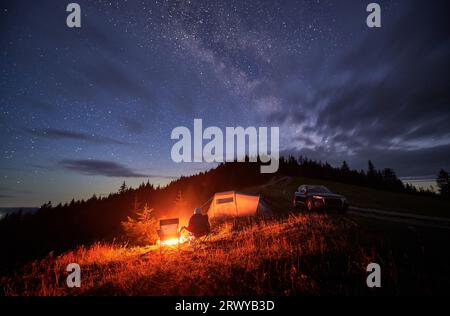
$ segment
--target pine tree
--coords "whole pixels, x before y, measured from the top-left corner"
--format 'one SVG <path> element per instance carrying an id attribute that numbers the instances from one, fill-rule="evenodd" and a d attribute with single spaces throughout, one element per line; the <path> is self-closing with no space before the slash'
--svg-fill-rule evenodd
<path id="1" fill-rule="evenodd" d="M 385 168 L 382 174 L 384 182 L 388 184 L 393 184 L 397 182 L 397 177 L 393 169 L 389 168 Z"/>
<path id="2" fill-rule="evenodd" d="M 126 192 L 127 190 L 128 189 L 125 181 L 123 181 L 123 182 L 119 189 L 119 193 L 121 194 Z"/>
<path id="3" fill-rule="evenodd" d="M 371 178 L 374 178 L 376 175 L 376 170 L 374 166 L 374 165 L 370 159 L 368 162 L 368 169 L 367 176 Z"/>
<path id="4" fill-rule="evenodd" d="M 341 169 L 342 173 L 346 174 L 350 173 L 350 169 L 346 161 L 344 160 L 342 164 Z"/>
<path id="5" fill-rule="evenodd" d="M 149 208 L 146 203 L 144 207 L 141 211 L 136 212 L 137 219 L 132 218 L 128 216 L 126 221 L 122 222 L 122 226 L 128 238 L 131 242 L 135 244 L 142 245 L 154 244 L 158 240 L 157 231 L 157 221 L 153 209 Z"/>
<path id="6" fill-rule="evenodd" d="M 441 196 L 448 198 L 450 197 L 450 184 L 449 173 L 447 172 L 443 169 L 441 169 L 438 175 L 436 180 Z"/>

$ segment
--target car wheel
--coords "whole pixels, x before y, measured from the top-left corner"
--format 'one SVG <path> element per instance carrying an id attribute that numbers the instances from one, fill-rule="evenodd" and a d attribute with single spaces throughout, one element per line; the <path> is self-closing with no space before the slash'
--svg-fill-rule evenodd
<path id="1" fill-rule="evenodd" d="M 312 212 L 313 210 L 313 203 L 310 198 L 309 200 L 308 198 L 306 205 L 307 203 L 307 207 L 308 211 Z"/>

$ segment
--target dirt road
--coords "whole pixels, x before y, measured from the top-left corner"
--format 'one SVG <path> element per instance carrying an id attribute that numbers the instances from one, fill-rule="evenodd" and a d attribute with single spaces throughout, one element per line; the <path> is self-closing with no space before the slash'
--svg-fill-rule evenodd
<path id="1" fill-rule="evenodd" d="M 389 211 L 370 209 L 354 207 L 349 208 L 348 215 L 367 218 L 376 220 L 387 221 L 398 223 L 402 223 L 411 226 L 421 226 L 437 228 L 450 230 L 450 219 L 437 217 L 418 215 L 418 214 L 399 212 Z"/>

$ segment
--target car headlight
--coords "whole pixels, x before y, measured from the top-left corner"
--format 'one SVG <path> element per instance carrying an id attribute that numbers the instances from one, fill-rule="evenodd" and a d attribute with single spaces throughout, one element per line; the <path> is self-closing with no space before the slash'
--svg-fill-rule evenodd
<path id="1" fill-rule="evenodd" d="M 319 196 L 313 196 L 313 199 L 322 200 L 323 200 L 323 197 Z"/>

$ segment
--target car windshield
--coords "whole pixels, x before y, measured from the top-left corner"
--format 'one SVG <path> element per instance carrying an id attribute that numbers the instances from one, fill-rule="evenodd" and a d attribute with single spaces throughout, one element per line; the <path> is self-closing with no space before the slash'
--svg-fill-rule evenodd
<path id="1" fill-rule="evenodd" d="M 308 190 L 309 193 L 331 193 L 331 191 L 325 187 L 323 186 L 317 186 L 313 187 L 309 187 Z"/>

